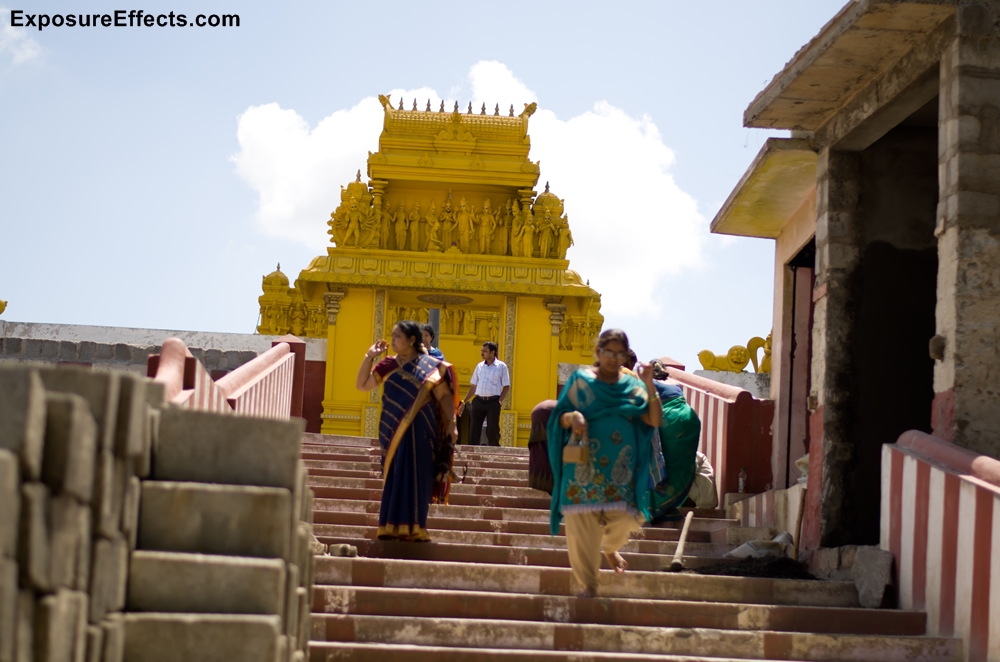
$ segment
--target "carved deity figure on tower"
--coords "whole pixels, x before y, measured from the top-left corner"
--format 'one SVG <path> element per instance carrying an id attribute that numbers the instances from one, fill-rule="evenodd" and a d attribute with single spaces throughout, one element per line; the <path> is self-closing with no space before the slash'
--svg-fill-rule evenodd
<path id="1" fill-rule="evenodd" d="M 426 250 L 430 252 L 440 252 L 442 249 L 442 245 L 439 239 L 440 225 L 438 218 L 438 214 L 436 202 L 432 201 L 430 208 L 427 213 L 425 219 L 427 223 L 427 246 Z"/>
<path id="2" fill-rule="evenodd" d="M 459 248 L 463 253 L 470 254 L 472 234 L 474 230 L 474 223 L 472 214 L 467 207 L 466 199 L 462 197 L 459 203 L 459 209 L 456 218 L 459 235 Z"/>
<path id="3" fill-rule="evenodd" d="M 416 203 L 408 216 L 408 221 L 410 236 L 410 250 L 415 251 L 421 250 L 420 243 L 420 204 Z"/>
<path id="4" fill-rule="evenodd" d="M 511 216 L 511 202 L 509 197 L 506 202 L 505 207 L 497 216 L 497 226 L 495 236 L 495 243 L 496 249 L 495 254 L 503 256 L 507 254 L 508 250 L 508 241 Z"/>
<path id="5" fill-rule="evenodd" d="M 511 247 L 511 255 L 519 258 L 522 254 L 522 246 L 520 239 L 523 225 L 522 218 L 517 201 L 515 199 L 511 206 L 510 239 Z"/>
<path id="6" fill-rule="evenodd" d="M 389 247 L 389 240 L 393 218 L 390 206 L 386 200 L 386 204 L 381 208 L 380 217 L 381 232 L 380 237 L 379 248 L 386 249 Z"/>
<path id="7" fill-rule="evenodd" d="M 394 223 L 396 250 L 405 250 L 407 227 L 407 216 L 404 202 L 400 201 L 399 206 L 394 218 Z"/>
<path id="8" fill-rule="evenodd" d="M 350 241 L 353 235 L 355 240 L 353 245 L 357 247 L 360 243 L 360 236 L 362 218 L 362 214 L 358 207 L 357 199 L 351 196 L 347 216 L 347 231 L 342 245 L 347 246 L 351 245 Z"/>
<path id="9" fill-rule="evenodd" d="M 558 227 L 557 258 L 562 259 L 566 259 L 566 255 L 569 248 L 574 245 L 572 234 L 570 230 L 568 219 L 568 215 L 564 215 L 560 220 Z"/>
<path id="10" fill-rule="evenodd" d="M 524 201 L 522 207 L 522 227 L 521 231 L 522 257 L 533 257 L 534 251 L 534 239 L 535 227 L 528 201 Z"/>
<path id="11" fill-rule="evenodd" d="M 536 229 L 539 235 L 539 242 L 540 252 L 539 257 L 544 258 L 548 258 L 550 249 L 551 249 L 554 237 L 554 230 L 550 210 L 546 208 L 541 218 L 537 224 Z"/>
<path id="12" fill-rule="evenodd" d="M 489 198 L 484 200 L 483 211 L 478 218 L 479 254 L 488 254 L 490 245 L 494 231 L 496 227 L 496 221 L 491 209 L 491 204 Z"/>
<path id="13" fill-rule="evenodd" d="M 452 198 L 450 190 L 445 201 L 440 216 L 440 220 L 442 231 L 442 242 L 445 250 L 449 249 L 453 244 L 452 233 L 455 227 L 455 222 L 454 213 L 452 209 Z"/>

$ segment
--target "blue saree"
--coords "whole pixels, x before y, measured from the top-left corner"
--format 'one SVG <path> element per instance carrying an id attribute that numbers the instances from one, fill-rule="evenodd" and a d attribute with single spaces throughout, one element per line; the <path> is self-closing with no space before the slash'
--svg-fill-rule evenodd
<path id="1" fill-rule="evenodd" d="M 582 369 L 573 374 L 565 386 L 549 420 L 547 428 L 549 458 L 553 474 L 553 487 L 550 516 L 550 532 L 557 535 L 563 514 L 591 510 L 622 510 L 649 519 L 649 477 L 652 454 L 651 439 L 653 428 L 642 422 L 641 417 L 647 410 L 649 402 L 644 384 L 638 378 L 623 372 L 615 385 L 600 381 L 590 369 Z M 590 451 L 589 464 L 563 464 L 563 449 L 571 437 L 571 430 L 562 428 L 559 421 L 562 415 L 572 411 L 580 411 L 587 420 Z"/>
<path id="2" fill-rule="evenodd" d="M 428 355 L 423 354 L 400 365 L 395 357 L 388 357 L 375 366 L 372 374 L 383 387 L 382 406 L 379 428 L 379 441 L 383 451 L 383 487 L 378 530 L 379 539 L 394 539 L 410 541 L 430 541 L 425 525 L 432 498 L 446 503 L 450 481 L 453 446 L 451 440 L 445 433 L 445 422 L 432 389 L 442 383 L 447 383 L 454 398 L 457 382 L 451 365 Z"/>

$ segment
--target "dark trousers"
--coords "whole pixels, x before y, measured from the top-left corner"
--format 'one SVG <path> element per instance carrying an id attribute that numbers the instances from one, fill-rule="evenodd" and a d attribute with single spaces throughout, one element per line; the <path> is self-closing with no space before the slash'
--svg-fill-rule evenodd
<path id="1" fill-rule="evenodd" d="M 486 422 L 486 435 L 489 446 L 499 446 L 500 434 L 499 420 L 500 422 L 501 403 L 499 397 L 485 398 L 476 396 L 470 404 L 471 410 L 471 418 L 469 432 L 469 443 L 473 445 L 480 445 L 481 431 L 484 419 Z"/>

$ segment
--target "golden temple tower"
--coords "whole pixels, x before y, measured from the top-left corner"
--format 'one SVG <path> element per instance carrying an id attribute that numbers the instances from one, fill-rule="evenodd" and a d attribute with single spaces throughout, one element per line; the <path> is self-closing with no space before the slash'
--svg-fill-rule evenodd
<path id="1" fill-rule="evenodd" d="M 359 170 L 356 180 L 341 188 L 341 202 L 328 221 L 332 246 L 300 273 L 292 287 L 280 269 L 264 278 L 258 332 L 273 335 L 291 334 L 327 339 L 322 433 L 376 437 L 381 392 L 361 393 L 355 387 L 357 369 L 365 350 L 378 338 L 388 338 L 395 321 L 406 318 L 427 322 L 429 309 L 440 309 L 440 349 L 456 368 L 464 393 L 485 341 L 492 340 L 499 345 L 499 357 L 509 365 L 513 387 L 501 415 L 501 444 L 527 445 L 531 409 L 542 399 L 557 397 L 559 364 L 591 363 L 594 341 L 601 329 L 600 296 L 569 268 L 565 253 L 573 241 L 563 201 L 548 190 L 536 195 L 540 164 L 529 159 L 528 122 L 537 104 L 527 104 L 521 114 L 480 111 L 433 109 L 393 107 L 387 97 L 379 95 L 385 113 L 378 153 L 369 153 L 365 183 Z"/>

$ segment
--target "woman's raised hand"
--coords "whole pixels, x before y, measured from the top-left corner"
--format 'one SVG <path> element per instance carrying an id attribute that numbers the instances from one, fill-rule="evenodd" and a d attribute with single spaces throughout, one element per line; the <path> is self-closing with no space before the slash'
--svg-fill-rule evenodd
<path id="1" fill-rule="evenodd" d="M 377 357 L 388 350 L 389 345 L 387 341 L 383 339 L 379 339 L 367 350 L 366 354 L 369 358 L 373 359 Z"/>
<path id="2" fill-rule="evenodd" d="M 650 386 L 652 385 L 653 377 L 653 369 L 651 364 L 642 362 L 637 364 L 636 371 L 638 375 L 645 385 Z"/>

